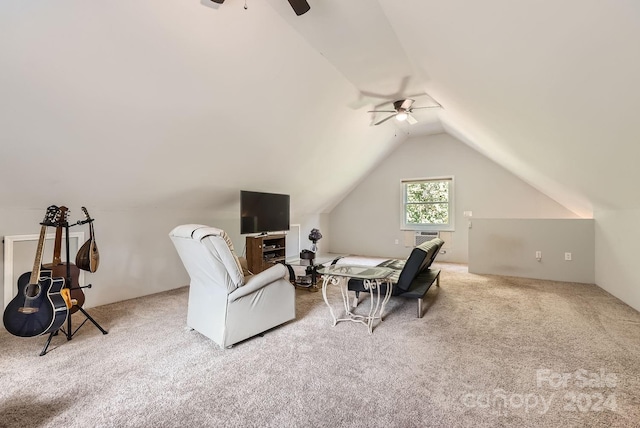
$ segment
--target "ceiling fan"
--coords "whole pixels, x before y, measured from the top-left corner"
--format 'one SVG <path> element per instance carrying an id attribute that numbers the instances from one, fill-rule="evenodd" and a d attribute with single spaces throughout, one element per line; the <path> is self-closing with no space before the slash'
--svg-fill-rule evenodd
<path id="1" fill-rule="evenodd" d="M 393 102 L 394 110 L 372 110 L 367 113 L 393 113 L 393 114 L 373 124 L 378 125 L 394 117 L 399 121 L 406 121 L 410 124 L 414 124 L 418 122 L 411 114 L 415 109 L 437 108 L 441 108 L 442 106 L 434 100 L 437 105 L 418 107 L 413 107 L 414 99 L 402 99 Z"/>
<path id="2" fill-rule="evenodd" d="M 290 4 L 297 16 L 299 16 L 309 11 L 310 10 L 310 6 L 306 0 L 288 0 Z M 212 1 L 219 4 L 223 4 L 225 0 L 210 0 Z M 246 5 L 245 8 L 246 10 Z"/>

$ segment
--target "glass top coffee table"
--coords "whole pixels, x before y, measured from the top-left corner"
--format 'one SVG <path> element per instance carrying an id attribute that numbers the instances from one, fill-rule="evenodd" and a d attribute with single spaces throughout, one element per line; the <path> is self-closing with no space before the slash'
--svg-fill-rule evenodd
<path id="1" fill-rule="evenodd" d="M 388 278 L 394 270 L 388 268 L 373 266 L 366 266 L 343 264 L 337 264 L 335 265 L 325 266 L 317 269 L 318 274 L 322 276 L 322 288 L 323 298 L 329 309 L 333 322 L 333 326 L 342 321 L 349 321 L 361 323 L 367 326 L 370 334 L 373 332 L 373 323 L 375 319 L 383 320 L 384 308 L 392 293 L 392 283 Z M 364 288 L 368 290 L 371 297 L 371 305 L 368 315 L 362 315 L 353 313 L 349 304 L 348 287 L 348 283 L 351 278 L 362 279 Z M 337 318 L 332 307 L 327 298 L 327 289 L 331 286 L 339 286 L 341 291 L 346 318 Z M 386 285 L 384 294 L 381 301 L 381 296 L 380 289 L 382 284 Z"/>

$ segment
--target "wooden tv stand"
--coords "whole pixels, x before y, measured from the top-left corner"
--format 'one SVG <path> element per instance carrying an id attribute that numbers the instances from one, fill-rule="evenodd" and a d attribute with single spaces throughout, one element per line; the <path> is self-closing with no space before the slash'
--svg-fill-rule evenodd
<path id="1" fill-rule="evenodd" d="M 281 263 L 285 261 L 286 257 L 286 251 L 285 246 L 286 238 L 286 234 L 274 234 L 270 235 L 246 236 L 246 249 L 248 269 L 253 273 L 256 274 L 265 270 L 276 263 Z"/>

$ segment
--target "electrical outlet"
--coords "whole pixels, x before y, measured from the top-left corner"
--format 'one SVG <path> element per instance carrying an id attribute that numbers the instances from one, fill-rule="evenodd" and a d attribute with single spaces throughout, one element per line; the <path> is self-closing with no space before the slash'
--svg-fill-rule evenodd
<path id="1" fill-rule="evenodd" d="M 471 217 L 473 216 L 472 211 L 464 211 L 463 214 L 464 217 Z"/>
<path id="2" fill-rule="evenodd" d="M 395 239 L 395 242 L 394 242 L 397 246 L 399 243 L 399 239 Z"/>
<path id="3" fill-rule="evenodd" d="M 541 251 L 536 251 L 535 255 L 536 259 L 540 260 L 542 256 L 541 253 Z"/>
<path id="4" fill-rule="evenodd" d="M 570 252 L 565 252 L 565 261 L 571 261 L 572 259 L 572 253 Z"/>

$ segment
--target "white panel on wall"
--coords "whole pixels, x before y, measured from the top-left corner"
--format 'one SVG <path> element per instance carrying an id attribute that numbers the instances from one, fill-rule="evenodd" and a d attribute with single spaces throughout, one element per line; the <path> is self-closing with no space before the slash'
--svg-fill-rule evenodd
<path id="1" fill-rule="evenodd" d="M 299 259 L 299 255 L 301 251 L 300 234 L 301 224 L 291 224 L 288 232 L 286 236 L 286 257 L 287 261 L 293 261 Z"/>
<path id="2" fill-rule="evenodd" d="M 403 231 L 403 241 L 404 247 L 411 248 L 415 247 L 415 231 Z"/>
<path id="3" fill-rule="evenodd" d="M 442 246 L 441 250 L 450 251 L 453 249 L 453 232 L 447 231 L 443 231 L 439 234 L 440 240 L 441 238 L 444 242 L 443 246 Z"/>
<path id="4" fill-rule="evenodd" d="M 15 297 L 18 290 L 17 283 L 19 276 L 26 272 L 32 272 L 36 254 L 37 246 L 40 236 L 39 234 L 4 236 L 4 308 Z M 73 263 L 79 248 L 84 242 L 84 232 L 73 232 L 69 234 L 69 249 L 71 262 Z M 45 238 L 45 242 L 42 255 L 42 264 L 52 263 L 53 258 L 53 243 L 55 236 L 54 234 L 47 234 Z M 63 262 L 67 261 L 66 256 L 66 249 L 63 236 L 63 241 L 61 254 L 61 258 Z M 80 270 L 78 281 L 79 286 L 84 286 L 84 271 Z"/>

